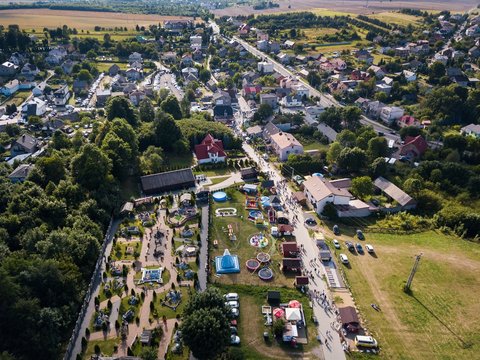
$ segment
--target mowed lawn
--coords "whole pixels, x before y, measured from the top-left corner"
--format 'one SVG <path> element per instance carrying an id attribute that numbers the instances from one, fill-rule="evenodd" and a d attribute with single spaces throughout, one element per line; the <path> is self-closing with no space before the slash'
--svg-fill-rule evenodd
<path id="1" fill-rule="evenodd" d="M 382 359 L 476 359 L 480 350 L 480 284 L 478 277 L 480 270 L 480 245 L 454 237 L 435 232 L 427 232 L 419 234 L 406 235 L 366 234 L 366 240 L 361 242 L 372 244 L 377 256 L 353 254 L 344 249 L 343 240 L 341 250 L 336 250 L 347 254 L 351 263 L 351 269 L 343 267 L 360 311 L 366 320 L 366 326 L 380 343 Z M 411 270 L 416 255 L 423 253 L 417 273 L 413 281 L 412 296 L 405 294 L 402 290 Z M 377 312 L 371 307 L 372 302 L 378 304 L 383 311 Z M 342 240 L 348 237 L 342 236 Z"/>
<path id="2" fill-rule="evenodd" d="M 212 242 L 210 258 L 213 262 L 216 256 L 223 255 L 224 249 L 229 249 L 230 253 L 239 257 L 240 273 L 236 274 L 216 275 L 215 270 L 215 265 L 211 263 L 211 281 L 215 283 L 234 284 L 268 285 L 268 284 L 292 286 L 295 278 L 295 274 L 285 275 L 279 270 L 279 264 L 283 256 L 280 253 L 279 249 L 282 239 L 275 239 L 269 235 L 270 227 L 265 228 L 257 227 L 252 221 L 248 220 L 248 212 L 245 208 L 245 195 L 232 187 L 229 191 L 232 199 L 222 203 L 213 202 L 212 211 L 212 218 L 213 224 L 211 231 L 210 238 Z M 274 273 L 274 278 L 269 282 L 262 281 L 256 273 L 252 273 L 248 271 L 245 265 L 246 261 L 251 258 L 255 258 L 259 252 L 265 252 L 270 254 L 271 258 L 271 263 L 270 267 Z M 262 232 L 268 237 L 269 243 L 265 248 L 261 249 L 250 245 L 249 240 L 251 236 Z M 237 216 L 221 217 L 215 217 L 215 210 L 219 208 L 233 208 L 237 208 Z M 228 224 L 232 225 L 233 230 L 237 238 L 237 241 L 231 241 L 228 236 Z M 218 240 L 218 247 L 213 247 L 213 240 Z M 267 218 L 265 211 L 263 216 Z"/>
<path id="3" fill-rule="evenodd" d="M 39 9 L 15 9 L 13 10 L 4 10 L 0 11 L 0 24 L 6 26 L 10 24 L 16 24 L 23 28 L 41 30 L 45 27 L 60 27 L 67 25 L 72 28 L 91 30 L 96 26 L 107 27 L 126 27 L 133 30 L 137 25 L 147 27 L 151 25 L 162 23 L 166 20 L 179 19 L 188 19 L 188 17 L 172 16 L 166 16 L 146 14 L 113 13 L 109 12 L 82 11 Z"/>

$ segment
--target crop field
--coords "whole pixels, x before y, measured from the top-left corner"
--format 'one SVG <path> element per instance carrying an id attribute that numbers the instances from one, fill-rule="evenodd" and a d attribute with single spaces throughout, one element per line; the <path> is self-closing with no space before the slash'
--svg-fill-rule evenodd
<path id="1" fill-rule="evenodd" d="M 480 313 L 478 271 L 480 267 L 480 249 L 477 243 L 473 243 L 454 237 L 431 231 L 419 234 L 405 235 L 367 233 L 365 243 L 373 244 L 376 255 L 352 253 L 344 248 L 343 241 L 352 237 L 343 235 L 337 238 L 342 242 L 342 250 L 336 250 L 337 255 L 342 252 L 348 255 L 351 264 L 349 268 L 342 266 L 360 312 L 366 321 L 366 328 L 379 340 L 381 359 L 472 359 L 477 357 L 480 350 L 480 325 L 478 320 Z M 402 289 L 413 265 L 415 256 L 423 252 L 418 270 L 413 281 L 411 294 L 407 295 Z M 377 303 L 382 311 L 376 311 L 369 305 Z M 342 229 L 347 233 L 352 233 L 347 229 Z"/>
<path id="2" fill-rule="evenodd" d="M 253 7 L 245 5 L 215 10 L 212 12 L 217 16 L 226 16 L 275 13 L 295 11 L 308 11 L 321 12 L 326 16 L 342 15 L 340 13 L 369 14 L 380 12 L 398 10 L 403 8 L 407 8 L 427 10 L 434 10 L 465 11 L 474 8 L 478 5 L 478 0 L 428 0 L 420 1 L 410 0 L 392 1 L 370 0 L 366 8 L 366 0 L 340 0 L 336 1 L 326 0 L 280 0 L 275 2 L 281 5 L 277 8 L 258 10 L 253 10 Z"/>
<path id="3" fill-rule="evenodd" d="M 11 24 L 16 24 L 23 28 L 30 29 L 41 30 L 45 27 L 60 27 L 64 25 L 74 28 L 88 30 L 93 30 L 95 26 L 108 27 L 126 27 L 129 29 L 134 29 L 136 25 L 145 26 L 162 23 L 167 20 L 178 19 L 189 19 L 186 17 L 139 14 L 117 13 L 104 12 L 84 11 L 58 10 L 39 9 L 18 9 L 13 10 L 4 10 L 0 11 L 0 24 L 5 26 Z"/>

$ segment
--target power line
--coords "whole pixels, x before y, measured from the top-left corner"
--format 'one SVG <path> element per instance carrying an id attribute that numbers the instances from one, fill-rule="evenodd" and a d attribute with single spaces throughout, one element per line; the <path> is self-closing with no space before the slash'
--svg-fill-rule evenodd
<path id="1" fill-rule="evenodd" d="M 416 256 L 415 262 L 413 266 L 406 284 L 405 285 L 404 290 L 405 292 L 409 292 L 411 288 L 411 285 L 413 281 L 413 279 L 417 271 L 420 260 L 423 254 L 421 252 L 420 254 Z"/>

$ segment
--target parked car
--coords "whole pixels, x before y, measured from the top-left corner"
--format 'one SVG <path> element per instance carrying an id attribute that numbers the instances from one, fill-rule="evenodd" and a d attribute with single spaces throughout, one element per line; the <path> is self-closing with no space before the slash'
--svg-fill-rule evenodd
<path id="1" fill-rule="evenodd" d="M 237 308 L 231 308 L 231 313 L 233 317 L 238 317 L 239 315 L 239 309 Z"/>
<path id="2" fill-rule="evenodd" d="M 237 293 L 229 293 L 225 295 L 224 296 L 227 301 L 238 301 L 239 299 L 239 297 Z"/>
<path id="3" fill-rule="evenodd" d="M 380 205 L 380 201 L 377 199 L 371 199 L 371 203 L 376 206 L 379 206 Z"/>
<path id="4" fill-rule="evenodd" d="M 232 335 L 231 338 L 230 344 L 233 345 L 239 345 L 240 343 L 240 337 L 236 335 Z"/>
<path id="5" fill-rule="evenodd" d="M 317 225 L 317 223 L 314 218 L 308 218 L 305 220 L 305 224 L 309 226 L 313 226 Z"/>
<path id="6" fill-rule="evenodd" d="M 236 327 L 232 326 L 230 326 L 230 330 L 232 335 L 237 335 L 238 331 Z"/>
<path id="7" fill-rule="evenodd" d="M 333 233 L 336 235 L 340 235 L 340 230 L 338 225 L 334 225 L 333 228 Z"/>
<path id="8" fill-rule="evenodd" d="M 339 241 L 337 239 L 333 239 L 333 241 L 332 241 L 334 246 L 336 249 L 340 249 L 341 247 Z"/>
<path id="9" fill-rule="evenodd" d="M 356 243 L 356 246 L 355 244 L 357 252 L 361 254 L 364 253 L 362 245 L 360 243 Z"/>
<path id="10" fill-rule="evenodd" d="M 239 302 L 237 301 L 229 301 L 225 303 L 226 306 L 230 306 L 232 308 L 239 308 Z"/>
<path id="11" fill-rule="evenodd" d="M 362 231 L 360 230 L 356 230 L 356 234 L 359 240 L 364 240 L 365 238 Z"/>
<path id="12" fill-rule="evenodd" d="M 366 244 L 365 247 L 368 253 L 374 253 L 374 249 L 372 245 L 368 244 Z"/>
<path id="13" fill-rule="evenodd" d="M 354 244 L 349 241 L 345 241 L 345 244 L 348 250 L 352 251 L 356 250 L 355 249 Z"/>
<path id="14" fill-rule="evenodd" d="M 343 253 L 339 255 L 339 258 L 341 262 L 342 263 L 346 265 L 350 263 L 349 262 L 348 257 L 344 254 Z"/>

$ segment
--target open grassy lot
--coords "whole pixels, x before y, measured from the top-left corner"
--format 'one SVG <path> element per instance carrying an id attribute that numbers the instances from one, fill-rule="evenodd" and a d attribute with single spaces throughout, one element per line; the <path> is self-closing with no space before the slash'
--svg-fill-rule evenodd
<path id="1" fill-rule="evenodd" d="M 480 245 L 432 231 L 411 235 L 402 235 L 367 233 L 365 243 L 372 244 L 377 255 L 364 255 L 352 254 L 343 248 L 335 251 L 347 253 L 351 263 L 351 268 L 343 268 L 360 311 L 366 321 L 366 326 L 378 340 L 381 348 L 381 359 L 472 359 L 477 357 L 480 350 L 480 326 L 479 322 L 480 304 L 478 300 L 480 293 L 478 278 L 480 266 Z M 419 268 L 413 282 L 411 295 L 405 294 L 402 289 L 412 267 L 415 255 L 423 253 Z M 370 307 L 371 302 L 380 305 L 381 313 Z M 352 237 L 343 235 L 337 238 L 344 240 Z"/>
<path id="2" fill-rule="evenodd" d="M 312 319 L 312 310 L 309 306 L 308 298 L 295 289 L 279 288 L 267 286 L 227 285 L 216 285 L 223 293 L 234 292 L 238 293 L 240 297 L 240 315 L 238 323 L 239 335 L 241 339 L 240 349 L 246 359 L 291 359 L 295 358 L 312 359 L 318 359 L 317 348 L 318 343 L 315 338 L 317 334 Z M 304 345 L 299 344 L 297 350 L 291 347 L 275 340 L 271 334 L 271 327 L 264 325 L 265 320 L 261 312 L 261 305 L 267 305 L 266 297 L 268 290 L 278 290 L 281 294 L 281 302 L 286 303 L 291 300 L 296 299 L 302 303 L 306 321 L 307 329 L 308 344 Z M 263 334 L 265 331 L 270 332 L 270 338 L 268 342 L 263 339 Z"/>
<path id="3" fill-rule="evenodd" d="M 126 63 L 118 62 L 100 62 L 100 61 L 95 64 L 99 72 L 108 72 L 109 68 L 113 65 L 116 64 L 118 67 L 119 65 L 120 70 L 127 70 L 127 66 L 128 67 Z"/>
<path id="4" fill-rule="evenodd" d="M 296 275 L 286 275 L 281 272 L 279 268 L 279 264 L 283 256 L 280 253 L 279 248 L 282 240 L 273 238 L 269 235 L 270 227 L 257 227 L 252 221 L 248 220 L 248 212 L 245 208 L 245 195 L 233 188 L 229 188 L 228 192 L 231 199 L 222 203 L 213 203 L 212 210 L 213 226 L 212 224 L 210 239 L 218 241 L 218 247 L 211 247 L 210 259 L 214 260 L 215 256 L 222 255 L 225 249 L 229 249 L 232 255 L 238 255 L 241 270 L 239 274 L 215 275 L 215 267 L 212 263 L 212 270 L 211 281 L 227 284 L 242 284 L 263 285 L 267 284 L 259 278 L 257 274 L 249 271 L 245 268 L 245 263 L 248 259 L 255 258 L 259 252 L 265 252 L 271 255 L 271 263 L 270 267 L 274 273 L 274 277 L 271 283 L 278 286 L 280 285 L 291 286 Z M 250 245 L 249 240 L 251 236 L 262 232 L 268 239 L 268 245 L 262 249 Z M 215 210 L 219 208 L 233 208 L 237 209 L 237 216 L 219 217 L 215 217 Z M 228 234 L 228 225 L 231 225 L 238 240 L 230 241 Z M 264 219 L 268 219 L 267 215 L 264 211 Z"/>
<path id="5" fill-rule="evenodd" d="M 161 302 L 166 296 L 169 290 L 161 293 L 157 295 L 156 299 L 154 302 L 154 310 L 150 312 L 150 319 L 154 320 L 154 313 L 156 313 L 156 318 L 161 320 L 164 315 L 168 319 L 174 318 L 178 315 L 182 314 L 184 308 L 188 302 L 190 295 L 189 289 L 186 287 L 177 287 L 176 290 L 181 291 L 181 302 L 175 310 L 172 309 L 166 306 L 162 306 Z"/>
<path id="6" fill-rule="evenodd" d="M 109 356 L 113 355 L 115 345 L 119 345 L 120 341 L 119 339 L 113 338 L 114 339 L 103 340 L 89 341 L 83 358 L 86 359 L 90 359 L 91 355 L 94 355 L 94 351 L 95 345 L 99 345 L 102 354 Z"/>
<path id="7" fill-rule="evenodd" d="M 148 27 L 149 25 L 162 23 L 166 20 L 179 19 L 188 19 L 188 17 L 154 15 L 140 14 L 118 13 L 87 11 L 57 10 L 43 9 L 16 9 L 14 10 L 4 10 L 0 11 L 0 24 L 6 26 L 10 24 L 16 24 L 23 28 L 41 30 L 45 27 L 60 27 L 67 25 L 72 28 L 91 30 L 96 26 L 107 27 L 126 27 L 129 29 L 135 29 L 136 25 Z"/>
<path id="8" fill-rule="evenodd" d="M 21 90 L 19 91 L 18 91 L 10 97 L 6 99 L 2 106 L 10 105 L 14 104 L 18 107 L 31 95 L 31 91 L 27 90 Z"/>
<path id="9" fill-rule="evenodd" d="M 165 156 L 165 165 L 173 170 L 188 167 L 192 165 L 194 161 L 192 153 L 182 154 L 166 153 Z"/>
<path id="10" fill-rule="evenodd" d="M 400 25 L 402 26 L 406 26 L 410 24 L 413 25 L 417 25 L 421 24 L 422 18 L 411 15 L 401 13 L 397 12 L 382 12 L 374 14 L 368 16 L 377 19 L 383 21 L 387 23 Z"/>

